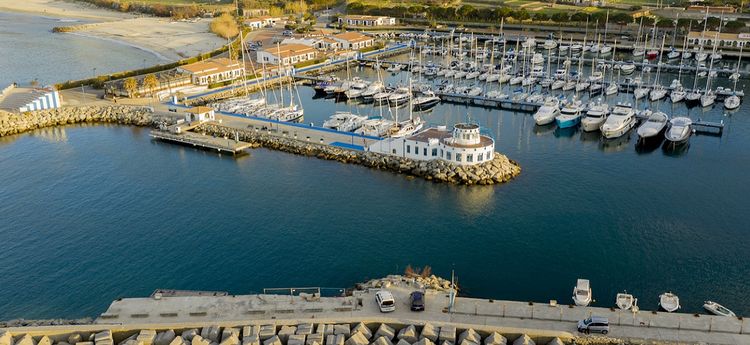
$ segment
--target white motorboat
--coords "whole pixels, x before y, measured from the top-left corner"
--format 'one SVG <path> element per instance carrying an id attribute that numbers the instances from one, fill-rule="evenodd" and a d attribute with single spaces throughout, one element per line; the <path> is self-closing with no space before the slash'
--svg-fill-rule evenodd
<path id="1" fill-rule="evenodd" d="M 714 315 L 732 317 L 736 317 L 736 314 L 727 308 L 716 302 L 710 301 L 705 301 L 703 307 L 706 310 Z"/>
<path id="2" fill-rule="evenodd" d="M 542 54 L 538 53 L 534 53 L 530 61 L 533 65 L 539 65 L 543 63 L 544 62 L 544 58 Z"/>
<path id="3" fill-rule="evenodd" d="M 565 81 L 563 80 L 554 80 L 550 86 L 551 90 L 556 90 L 560 89 L 565 85 Z"/>
<path id="4" fill-rule="evenodd" d="M 609 83 L 605 89 L 604 91 L 605 95 L 611 95 L 616 94 L 619 92 L 619 88 L 617 84 L 615 83 Z"/>
<path id="5" fill-rule="evenodd" d="M 514 77 L 512 77 L 509 82 L 511 86 L 512 85 L 516 85 L 519 84 L 525 79 L 524 76 L 520 75 Z"/>
<path id="6" fill-rule="evenodd" d="M 533 116 L 534 121 L 538 125 L 544 125 L 551 124 L 560 113 L 560 104 L 559 99 L 555 98 L 548 98 L 545 102 L 537 111 Z"/>
<path id="7" fill-rule="evenodd" d="M 580 82 L 575 85 L 575 90 L 580 92 L 581 91 L 586 90 L 590 85 L 590 83 L 586 81 L 582 81 L 584 82 Z"/>
<path id="8" fill-rule="evenodd" d="M 383 137 L 389 134 L 391 130 L 396 124 L 390 120 L 380 119 L 370 119 L 365 121 L 359 129 L 355 130 L 356 135 L 357 134 L 375 137 Z"/>
<path id="9" fill-rule="evenodd" d="M 465 78 L 468 73 L 468 72 L 461 70 L 459 70 L 454 73 L 453 78 L 457 79 L 461 79 Z"/>
<path id="10" fill-rule="evenodd" d="M 636 57 L 644 56 L 645 54 L 645 49 L 641 48 L 635 48 L 633 51 L 633 56 Z"/>
<path id="11" fill-rule="evenodd" d="M 437 96 L 431 91 L 427 91 L 422 93 L 422 95 L 415 98 L 412 100 L 413 109 L 417 111 L 422 111 L 427 110 L 431 108 L 440 103 L 441 99 Z"/>
<path id="12" fill-rule="evenodd" d="M 498 99 L 507 99 L 509 96 L 501 91 L 499 90 L 497 90 L 487 91 L 486 96 L 487 98 Z"/>
<path id="13" fill-rule="evenodd" d="M 566 82 L 565 83 L 562 88 L 563 91 L 568 91 L 573 89 L 576 88 L 577 84 L 575 81 L 571 80 Z"/>
<path id="14" fill-rule="evenodd" d="M 556 41 L 553 39 L 548 39 L 544 41 L 543 46 L 545 49 L 549 50 L 553 49 L 557 47 L 557 41 Z"/>
<path id="15" fill-rule="evenodd" d="M 665 133 L 665 138 L 670 142 L 675 145 L 685 143 L 689 140 L 689 138 L 692 133 L 692 120 L 687 117 L 674 117 L 669 121 L 668 128 Z"/>
<path id="16" fill-rule="evenodd" d="M 566 78 L 567 72 L 565 69 L 557 69 L 554 74 L 554 78 L 556 79 L 560 79 L 561 80 Z"/>
<path id="17" fill-rule="evenodd" d="M 607 118 L 600 128 L 601 131 L 604 138 L 610 139 L 620 137 L 622 136 L 635 126 L 636 120 L 635 112 L 630 104 L 626 104 L 618 103 Z"/>
<path id="18" fill-rule="evenodd" d="M 601 46 L 601 47 L 599 50 L 599 54 L 602 55 L 606 55 L 611 53 L 612 51 L 612 47 L 605 44 L 606 45 Z"/>
<path id="19" fill-rule="evenodd" d="M 637 302 L 633 295 L 626 292 L 621 292 L 623 293 L 618 293 L 616 296 L 616 305 L 619 309 L 624 310 L 629 310 L 635 306 Z"/>
<path id="20" fill-rule="evenodd" d="M 589 280 L 585 279 L 578 279 L 573 291 L 573 299 L 576 305 L 581 306 L 587 306 L 591 303 L 592 297 L 592 291 L 590 285 Z"/>
<path id="21" fill-rule="evenodd" d="M 683 51 L 682 55 L 682 59 L 689 59 L 693 56 L 692 53 L 686 50 L 687 51 Z"/>
<path id="22" fill-rule="evenodd" d="M 705 62 L 708 57 L 710 55 L 704 52 L 699 52 L 695 54 L 695 60 L 698 62 Z"/>
<path id="23" fill-rule="evenodd" d="M 374 94 L 372 98 L 374 103 L 379 106 L 382 105 L 386 105 L 388 104 L 388 100 L 392 93 L 387 91 L 383 91 L 378 93 Z"/>
<path id="24" fill-rule="evenodd" d="M 681 54 L 678 51 L 673 49 L 667 55 L 667 59 L 670 60 L 674 60 L 679 58 Z"/>
<path id="25" fill-rule="evenodd" d="M 623 75 L 628 75 L 632 74 L 635 70 L 636 69 L 636 65 L 634 63 L 630 62 L 622 65 L 621 64 L 620 70 Z"/>
<path id="26" fill-rule="evenodd" d="M 355 81 L 350 84 L 350 88 L 344 92 L 344 93 L 348 99 L 354 99 L 359 98 L 369 85 L 367 83 L 360 80 L 356 80 L 358 81 Z"/>
<path id="27" fill-rule="evenodd" d="M 540 78 L 544 76 L 544 70 L 542 66 L 534 66 L 532 69 L 531 73 L 530 71 L 530 76 L 538 78 Z"/>
<path id="28" fill-rule="evenodd" d="M 741 103 L 741 99 L 735 94 L 732 95 L 724 99 L 724 107 L 728 110 L 733 110 L 737 109 L 740 105 Z"/>
<path id="29" fill-rule="evenodd" d="M 384 86 L 382 82 L 376 81 L 372 83 L 365 90 L 361 92 L 360 97 L 361 97 L 366 100 L 372 100 L 374 96 L 375 95 L 383 91 L 384 90 Z"/>
<path id="30" fill-rule="evenodd" d="M 393 64 L 387 68 L 386 71 L 394 74 L 399 72 L 402 70 L 403 66 L 400 64 Z"/>
<path id="31" fill-rule="evenodd" d="M 600 98 L 595 103 L 591 103 L 588 110 L 585 115 L 581 120 L 581 126 L 584 131 L 589 132 L 597 131 L 605 121 L 610 112 L 609 104 L 603 102 Z"/>
<path id="32" fill-rule="evenodd" d="M 533 76 L 531 76 L 524 78 L 522 81 L 522 86 L 529 86 L 534 84 L 537 82 L 537 78 Z"/>
<path id="33" fill-rule="evenodd" d="M 475 71 L 468 72 L 465 77 L 467 79 L 473 79 L 477 78 L 480 74 L 480 72 L 475 70 Z"/>
<path id="34" fill-rule="evenodd" d="M 498 83 L 501 84 L 505 83 L 511 80 L 512 77 L 509 74 L 503 73 L 498 77 Z"/>
<path id="35" fill-rule="evenodd" d="M 664 310 L 668 312 L 673 312 L 677 310 L 681 307 L 679 301 L 679 297 L 671 292 L 667 292 L 659 295 L 659 306 Z"/>
<path id="36" fill-rule="evenodd" d="M 469 96 L 477 96 L 481 95 L 483 91 L 482 88 L 475 86 L 474 87 L 470 87 L 466 89 L 465 90 L 463 93 Z"/>
<path id="37" fill-rule="evenodd" d="M 637 130 L 638 140 L 639 143 L 644 144 L 648 141 L 653 140 L 660 140 L 662 133 L 665 129 L 669 120 L 668 116 L 664 113 L 659 111 L 657 111 L 650 114 L 646 121 L 645 121 L 639 126 Z"/>
<path id="38" fill-rule="evenodd" d="M 389 105 L 394 106 L 398 106 L 406 103 L 410 100 L 411 96 L 411 91 L 407 88 L 399 88 L 388 97 L 388 101 Z"/>
<path id="39" fill-rule="evenodd" d="M 603 73 L 600 71 L 595 71 L 588 77 L 588 81 L 591 83 L 597 83 L 602 81 L 603 79 Z"/>
<path id="40" fill-rule="evenodd" d="M 686 101 L 692 103 L 699 102 L 701 97 L 702 93 L 700 90 L 696 89 L 690 91 L 686 93 L 685 98 Z"/>

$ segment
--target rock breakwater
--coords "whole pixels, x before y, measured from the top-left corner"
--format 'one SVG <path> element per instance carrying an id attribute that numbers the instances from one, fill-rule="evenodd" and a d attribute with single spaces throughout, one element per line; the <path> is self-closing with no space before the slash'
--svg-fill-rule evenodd
<path id="1" fill-rule="evenodd" d="M 94 123 L 98 122 L 140 126 L 152 126 L 161 121 L 153 115 L 149 108 L 128 106 L 84 106 L 80 107 L 64 107 L 56 109 L 22 113 L 12 113 L 0 111 L 0 137 L 22 133 L 40 128 L 80 123 Z"/>
<path id="2" fill-rule="evenodd" d="M 496 152 L 494 160 L 481 164 L 466 166 L 457 165 L 441 160 L 421 161 L 400 157 L 365 151 L 357 151 L 330 146 L 312 143 L 245 130 L 236 129 L 214 124 L 203 124 L 196 131 L 223 137 L 233 137 L 237 136 L 239 140 L 253 144 L 253 147 L 263 147 L 290 153 L 346 163 L 363 165 L 372 168 L 419 177 L 432 181 L 468 185 L 489 185 L 507 182 L 522 172 L 519 164 Z"/>

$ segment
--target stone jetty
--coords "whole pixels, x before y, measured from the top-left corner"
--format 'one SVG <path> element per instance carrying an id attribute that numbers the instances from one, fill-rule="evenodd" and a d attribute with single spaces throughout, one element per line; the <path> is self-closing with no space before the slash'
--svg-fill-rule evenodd
<path id="1" fill-rule="evenodd" d="M 330 160 L 334 160 L 344 163 L 363 165 L 372 168 L 419 177 L 432 181 L 468 185 L 489 185 L 507 182 L 521 172 L 520 165 L 501 154 L 495 154 L 493 160 L 482 164 L 467 166 L 456 165 L 442 160 L 423 161 L 371 152 L 363 151 L 358 151 L 270 135 L 264 133 L 240 129 L 214 124 L 203 124 L 195 130 L 212 135 L 232 138 L 236 137 L 241 141 L 251 143 L 255 147 L 263 147 L 295 154 Z"/>
<path id="2" fill-rule="evenodd" d="M 162 120 L 157 119 L 147 107 L 119 106 L 92 106 L 70 107 L 23 113 L 13 113 L 0 111 L 0 137 L 22 133 L 41 128 L 81 123 L 115 123 L 124 125 L 147 126 L 155 125 Z"/>

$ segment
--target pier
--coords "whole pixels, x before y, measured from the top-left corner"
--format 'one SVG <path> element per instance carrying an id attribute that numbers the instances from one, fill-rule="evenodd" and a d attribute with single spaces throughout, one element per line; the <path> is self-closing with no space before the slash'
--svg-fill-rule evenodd
<path id="1" fill-rule="evenodd" d="M 91 334 L 108 330 L 120 344 L 131 337 L 141 339 L 146 329 L 155 345 L 154 335 L 172 330 L 176 333 L 196 329 L 202 340 L 225 344 L 226 338 L 236 331 L 237 341 L 226 344 L 266 345 L 341 345 L 395 344 L 413 345 L 423 337 L 435 343 L 462 344 L 469 334 L 475 334 L 473 344 L 493 344 L 487 337 L 504 337 L 510 345 L 515 339 L 527 338 L 539 344 L 562 344 L 662 343 L 730 345 L 750 343 L 750 320 L 741 318 L 695 314 L 621 310 L 616 308 L 575 306 L 568 302 L 528 302 L 459 297 L 451 298 L 450 285 L 440 284 L 427 285 L 402 276 L 389 276 L 366 284 L 359 289 L 338 297 L 321 297 L 317 289 L 277 289 L 286 293 L 241 295 L 205 294 L 153 294 L 149 297 L 117 299 L 90 325 L 20 327 L 1 329 L 17 336 L 25 334 L 35 337 L 47 336 L 57 342 L 77 334 Z M 576 322 L 592 316 L 607 317 L 611 328 L 607 336 L 592 336 L 577 332 Z M 380 313 L 374 294 L 382 289 L 392 293 L 396 302 L 396 311 L 388 313 Z M 425 291 L 425 310 L 420 312 L 409 311 L 409 294 L 416 290 Z M 170 343 L 176 335 L 172 334 L 164 343 Z M 388 343 L 375 339 L 384 335 Z M 362 332 L 364 340 L 354 335 Z"/>
<path id="2" fill-rule="evenodd" d="M 168 131 L 158 130 L 152 130 L 149 135 L 153 138 L 165 141 L 173 142 L 191 146 L 203 148 L 227 153 L 236 154 L 252 146 L 252 144 L 229 138 L 223 138 L 200 134 L 187 131 L 177 134 Z"/>

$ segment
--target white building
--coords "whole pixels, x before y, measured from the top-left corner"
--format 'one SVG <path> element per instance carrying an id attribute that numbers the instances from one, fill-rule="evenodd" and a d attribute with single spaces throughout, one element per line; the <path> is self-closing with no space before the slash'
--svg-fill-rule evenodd
<path id="1" fill-rule="evenodd" d="M 494 159 L 495 145 L 494 139 L 480 134 L 480 127 L 476 124 L 461 123 L 454 125 L 452 133 L 444 126 L 427 129 L 412 136 L 404 138 L 388 138 L 377 142 L 366 148 L 370 151 L 418 160 L 428 160 L 441 159 L 459 165 L 470 165 L 479 164 Z"/>
<path id="2" fill-rule="evenodd" d="M 249 27 L 253 29 L 258 29 L 268 27 L 272 27 L 279 23 L 286 23 L 283 19 L 279 17 L 263 16 L 252 18 L 244 20 L 244 24 Z"/>
<path id="3" fill-rule="evenodd" d="M 193 84 L 198 85 L 206 85 L 236 79 L 242 76 L 244 72 L 244 65 L 238 62 L 232 61 L 226 58 L 217 58 L 178 67 L 178 71 L 190 74 Z"/>
<path id="4" fill-rule="evenodd" d="M 303 44 L 294 43 L 290 44 L 283 44 L 273 47 L 269 47 L 261 51 L 257 51 L 257 62 L 262 63 L 287 66 L 285 65 L 293 65 L 302 62 L 315 59 L 317 51 L 315 48 Z"/>
<path id="5" fill-rule="evenodd" d="M 343 49 L 357 50 L 372 46 L 374 45 L 374 40 L 372 37 L 356 32 L 351 31 L 341 33 L 331 36 L 331 39 L 338 41 Z"/>
<path id="6" fill-rule="evenodd" d="M 351 26 L 391 26 L 396 24 L 396 19 L 392 17 L 382 16 L 358 15 L 347 15 L 339 18 L 339 23 Z"/>
<path id="7" fill-rule="evenodd" d="M 714 31 L 707 31 L 703 32 L 691 31 L 688 35 L 688 44 L 694 47 L 703 46 L 712 47 L 715 41 L 718 48 L 734 48 L 745 47 L 750 41 L 750 34 L 746 33 L 741 33 L 737 34 L 733 33 L 721 33 Z"/>
<path id="8" fill-rule="evenodd" d="M 185 121 L 189 123 L 191 122 L 198 121 L 202 122 L 215 120 L 215 112 L 212 108 L 204 106 L 195 107 L 189 108 L 185 110 Z"/>

